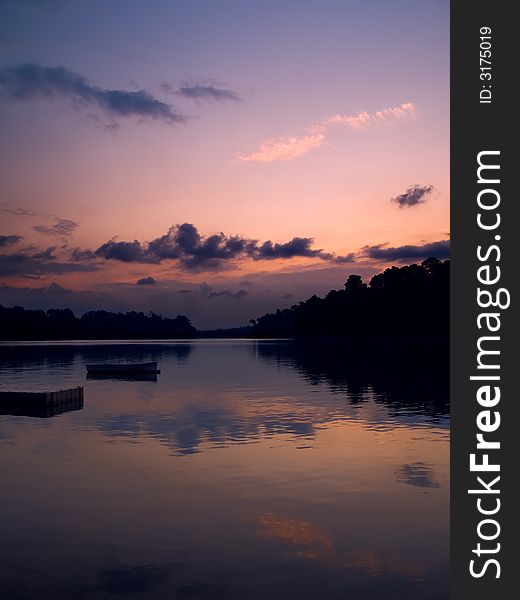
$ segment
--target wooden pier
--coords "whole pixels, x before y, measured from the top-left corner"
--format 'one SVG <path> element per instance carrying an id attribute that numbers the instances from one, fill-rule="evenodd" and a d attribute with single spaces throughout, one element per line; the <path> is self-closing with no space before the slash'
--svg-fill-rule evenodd
<path id="1" fill-rule="evenodd" d="M 18 392 L 0 391 L 0 414 L 9 415 L 44 417 L 51 417 L 55 415 L 70 411 L 83 409 L 84 403 L 84 388 L 79 386 L 74 388 L 69 389 L 45 392 Z"/>

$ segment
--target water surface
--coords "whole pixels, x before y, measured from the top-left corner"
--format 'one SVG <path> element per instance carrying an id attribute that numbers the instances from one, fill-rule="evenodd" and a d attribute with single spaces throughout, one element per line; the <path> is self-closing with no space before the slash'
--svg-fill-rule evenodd
<path id="1" fill-rule="evenodd" d="M 0 415 L 0 468 L 3 476 L 0 503 L 0 550 L 2 599 L 95 599 L 124 598 L 268 600 L 341 599 L 443 599 L 448 597 L 449 495 L 449 420 L 446 373 L 426 357 L 378 357 L 369 352 L 357 353 L 301 347 L 284 341 L 191 341 L 1 345 L 0 390 L 49 390 L 84 385 L 85 407 L 50 418 Z M 85 362 L 158 360 L 161 371 L 156 380 L 85 379 Z"/>

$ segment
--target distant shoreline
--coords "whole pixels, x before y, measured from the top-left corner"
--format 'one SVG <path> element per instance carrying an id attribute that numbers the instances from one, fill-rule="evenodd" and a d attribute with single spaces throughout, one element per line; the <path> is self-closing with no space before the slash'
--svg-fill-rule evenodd
<path id="1" fill-rule="evenodd" d="M 359 275 L 350 275 L 341 290 L 331 290 L 322 298 L 315 295 L 290 307 L 267 313 L 242 326 L 200 330 L 196 328 L 187 316 L 165 317 L 153 312 L 147 314 L 135 311 L 116 313 L 103 310 L 89 311 L 78 317 L 69 308 L 40 310 L 0 306 L 0 330 L 5 340 L 138 340 L 199 339 L 302 339 L 351 340 L 358 345 L 368 339 L 373 340 L 426 339 L 449 334 L 450 319 L 449 296 L 450 260 L 442 262 L 432 257 L 419 264 L 389 268 L 373 277 L 367 285 Z"/>
<path id="2" fill-rule="evenodd" d="M 176 343 L 188 344 L 189 343 L 218 341 L 253 342 L 288 342 L 302 344 L 355 346 L 356 347 L 367 345 L 386 345 L 391 344 L 400 346 L 413 345 L 442 345 L 449 342 L 449 334 L 434 334 L 400 335 L 396 334 L 378 335 L 326 336 L 300 337 L 269 337 L 201 335 L 196 337 L 186 338 L 83 338 L 13 339 L 0 339 L 0 346 L 19 345 L 59 345 L 106 344 L 115 343 L 119 344 Z"/>

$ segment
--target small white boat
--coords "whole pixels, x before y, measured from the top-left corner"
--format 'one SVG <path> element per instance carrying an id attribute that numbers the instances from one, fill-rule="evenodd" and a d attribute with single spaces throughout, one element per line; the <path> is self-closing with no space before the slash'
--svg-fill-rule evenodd
<path id="1" fill-rule="evenodd" d="M 86 365 L 86 369 L 88 373 L 159 373 L 157 366 L 157 362 L 142 362 L 140 363 L 111 363 L 89 364 Z"/>

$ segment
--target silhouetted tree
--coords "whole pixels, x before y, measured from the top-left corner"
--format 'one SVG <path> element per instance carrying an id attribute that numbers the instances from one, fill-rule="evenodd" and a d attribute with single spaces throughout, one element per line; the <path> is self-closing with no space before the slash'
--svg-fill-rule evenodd
<path id="1" fill-rule="evenodd" d="M 429 258 L 421 263 L 402 267 L 391 267 L 373 277 L 367 286 L 358 275 L 350 275 L 343 290 L 331 290 L 324 299 L 314 296 L 289 308 L 260 316 L 249 330 L 249 335 L 263 337 L 290 337 L 368 335 L 398 335 L 449 334 L 449 259 L 442 262 L 435 258 Z"/>
<path id="2" fill-rule="evenodd" d="M 79 318 L 69 309 L 29 310 L 19 307 L 7 308 L 0 305 L 0 338 L 5 339 L 98 339 L 189 338 L 199 335 L 187 317 L 180 315 L 174 318 L 164 318 L 152 312 L 148 316 L 141 312 L 113 313 L 102 310 L 88 312 Z"/>

